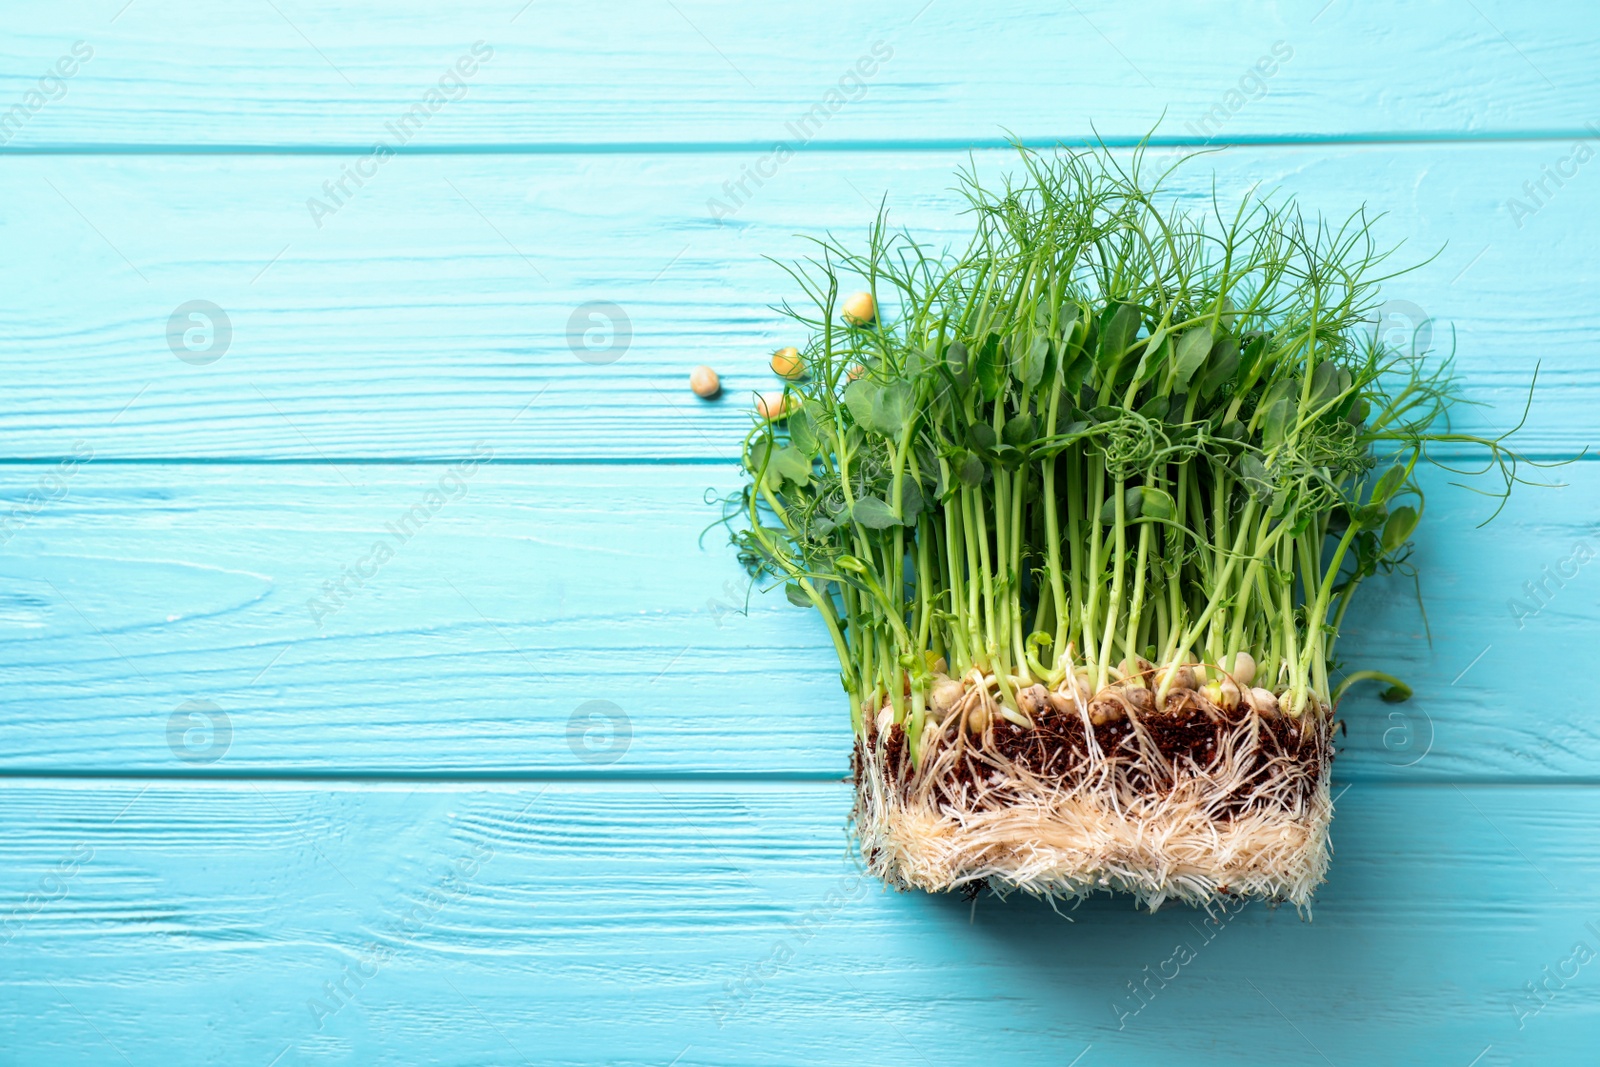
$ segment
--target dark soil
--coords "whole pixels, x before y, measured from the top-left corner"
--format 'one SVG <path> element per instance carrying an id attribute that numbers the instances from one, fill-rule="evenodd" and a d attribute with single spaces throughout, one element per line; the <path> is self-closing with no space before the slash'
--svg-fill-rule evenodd
<path id="1" fill-rule="evenodd" d="M 1107 759 L 1121 765 L 1128 786 L 1141 793 L 1160 793 L 1170 790 L 1176 781 L 1213 770 L 1224 738 L 1256 713 L 1243 708 L 1230 713 L 1198 701 L 1174 713 L 1140 715 L 1140 721 L 1168 767 L 1160 768 L 1140 759 L 1140 741 L 1126 716 L 1089 728 L 1080 715 L 1047 708 L 1036 714 L 1032 730 L 1002 720 L 991 730 L 994 748 L 1041 779 L 1069 787 L 1078 783 L 1087 754 L 1086 729 L 1090 730 Z M 1285 758 L 1301 765 L 1325 763 L 1334 757 L 1330 730 L 1316 723 L 1289 717 L 1258 718 L 1257 741 L 1247 763 L 1246 775 L 1217 814 L 1228 818 L 1250 806 L 1253 792 L 1274 773 L 1273 762 Z M 911 769 L 903 730 L 896 724 L 886 739 L 886 763 L 903 786 L 909 781 Z M 994 770 L 974 756 L 957 762 L 947 784 L 958 790 L 989 781 Z M 1317 775 L 1308 775 L 1305 780 L 1304 794 L 1314 789 Z"/>

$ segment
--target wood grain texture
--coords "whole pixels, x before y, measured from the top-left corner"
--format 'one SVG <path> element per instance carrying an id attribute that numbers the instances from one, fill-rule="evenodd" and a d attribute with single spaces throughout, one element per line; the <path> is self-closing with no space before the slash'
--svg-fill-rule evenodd
<path id="1" fill-rule="evenodd" d="M 438 465 L 105 465 L 90 459 L 65 480 L 64 494 L 21 521 L 0 557 L 0 646 L 8 678 L 0 724 L 0 771 L 508 775 L 769 773 L 845 776 L 850 736 L 832 648 L 818 620 L 775 593 L 750 592 L 723 534 L 706 499 L 733 491 L 739 473 L 719 466 L 526 466 L 483 462 L 463 476 Z M 1394 671 L 1417 689 L 1412 703 L 1383 705 L 1373 689 L 1355 691 L 1341 709 L 1348 725 L 1337 770 L 1342 779 L 1592 778 L 1600 739 L 1580 692 L 1600 595 L 1593 502 L 1600 491 L 1600 464 L 1586 462 L 1551 471 L 1567 488 L 1523 490 L 1488 528 L 1493 503 L 1429 476 L 1430 503 L 1415 553 L 1429 626 L 1405 576 L 1373 579 L 1347 623 L 1340 654 L 1348 665 Z M 200 764 L 168 738 L 167 721 L 189 700 L 214 701 L 233 728 L 225 756 Z M 23 499 L 52 469 L 0 467 L 0 499 Z M 432 491 L 441 495 L 431 519 L 403 521 Z M 374 573 L 334 594 L 324 586 L 355 570 Z M 591 712 L 628 722 L 628 737 L 612 736 Z M 203 733 L 187 739 L 204 755 L 212 741 Z"/>
<path id="2" fill-rule="evenodd" d="M 1137 2 L 765 6 L 685 1 L 568 5 L 75 0 L 8 7 L 0 18 L 0 822 L 0 1065 L 145 1064 L 982 1064 L 1584 1065 L 1594 1062 L 1600 991 L 1600 734 L 1584 694 L 1600 618 L 1600 463 L 1552 472 L 1567 488 L 1521 492 L 1489 528 L 1486 504 L 1434 475 L 1416 552 L 1428 626 L 1403 575 L 1374 581 L 1346 626 L 1344 659 L 1401 674 L 1418 695 L 1395 707 L 1359 691 L 1345 702 L 1333 870 L 1310 922 L 1256 905 L 1219 919 L 1098 899 L 1063 917 L 1036 903 L 887 894 L 859 878 L 845 848 L 847 726 L 827 644 L 811 616 L 744 586 L 704 500 L 736 486 L 735 447 L 771 348 L 795 340 L 769 306 L 792 292 L 775 266 L 824 230 L 860 235 L 885 193 L 894 219 L 934 243 L 961 236 L 951 172 L 970 157 L 989 175 L 1011 165 L 999 139 L 1171 138 L 1240 144 L 1200 162 L 1172 188 L 1190 204 L 1276 187 L 1325 212 L 1371 203 L 1407 258 L 1439 257 L 1389 291 L 1391 340 L 1426 316 L 1470 383 L 1463 427 L 1500 429 L 1517 421 L 1535 364 L 1542 382 L 1521 446 L 1552 458 L 1595 444 L 1599 114 L 1593 105 L 1600 8 L 1490 0 L 1192 6 Z M 192 299 L 221 305 L 234 333 L 217 361 L 180 360 L 168 319 Z M 593 300 L 623 308 L 632 342 L 609 364 L 572 339 L 574 310 Z M 325 188 L 408 120 L 405 150 L 335 199 Z M 494 50 L 448 103 L 426 94 L 477 40 Z M 699 362 L 723 372 L 725 399 L 699 405 L 682 386 Z M 892 51 L 848 98 L 827 96 L 877 41 Z M 733 189 L 782 140 L 801 150 L 761 183 Z M 395 551 L 347 596 L 322 588 L 373 562 L 380 538 Z M 60 85 L 40 78 L 80 41 L 94 54 Z M 1258 87 L 1248 71 L 1279 42 L 1286 55 Z M 431 515 L 403 538 L 387 528 L 420 506 Z M 475 443 L 494 457 L 466 473 Z"/>
<path id="3" fill-rule="evenodd" d="M 1574 945 L 1600 950 L 1600 860 L 1590 845 L 1600 794 L 1589 788 L 1353 786 L 1341 796 L 1334 830 L 1338 857 L 1310 922 L 1254 904 L 1216 917 L 1178 907 L 1136 914 L 1126 900 L 1098 899 L 1060 915 L 1035 902 L 887 893 L 861 879 L 845 851 L 843 786 L 701 787 L 568 785 L 490 789 L 129 782 L 88 788 L 29 782 L 0 787 L 0 1034 L 10 1063 L 165 1065 L 179 1046 L 185 1063 L 554 1064 L 834 1064 L 973 1063 L 1166 1065 L 1311 1064 L 1587 1063 L 1600 1014 L 1593 965 L 1573 967 Z M 1547 968 L 1568 975 L 1533 1015 L 1523 985 L 1544 980 Z"/>
<path id="4" fill-rule="evenodd" d="M 797 338 L 772 305 L 798 297 L 796 285 L 762 257 L 796 258 L 824 231 L 861 237 L 885 193 L 895 219 L 935 246 L 962 239 L 969 228 L 952 187 L 960 153 L 801 153 L 720 225 L 705 206 L 750 160 L 748 155 L 394 158 L 318 229 L 304 205 L 350 161 L 336 158 L 186 157 L 0 160 L 9 196 L 0 209 L 0 232 L 13 247 L 51 250 L 0 262 L 0 281 L 15 297 L 0 314 L 0 356 L 8 386 L 0 418 L 0 456 L 54 456 L 63 437 L 83 436 L 103 456 L 453 459 L 487 436 L 502 455 L 536 458 L 699 458 L 735 456 L 753 392 L 774 387 L 766 355 Z M 1505 203 L 1566 147 L 1539 145 L 1237 149 L 1194 163 L 1172 187 L 1191 207 L 1208 208 L 1214 179 L 1225 203 L 1257 184 L 1295 194 L 1308 208 L 1342 214 L 1366 201 L 1388 214 L 1378 230 L 1410 263 L 1440 252 L 1431 264 L 1392 286 L 1385 335 L 1403 344 L 1422 323 L 1441 354 L 1454 348 L 1477 409 L 1462 410 L 1463 428 L 1505 429 L 1520 418 L 1536 365 L 1544 370 L 1522 447 L 1566 456 L 1591 443 L 1600 387 L 1591 371 L 1600 237 L 1600 181 L 1573 179 L 1532 216 L 1514 220 Z M 206 366 L 180 360 L 167 332 L 176 308 L 198 298 L 220 305 L 233 329 L 225 353 Z M 702 405 L 685 388 L 689 369 L 703 362 L 724 374 L 724 400 Z M 616 334 L 578 309 L 593 300 L 621 306 L 632 340 L 615 354 Z M 979 154 L 978 166 L 996 177 L 1015 157 L 1003 150 Z"/>
<path id="5" fill-rule="evenodd" d="M 837 1 L 787 9 L 690 0 L 531 7 L 518 0 L 480 0 L 443 7 L 416 2 L 314 4 L 299 0 L 210 9 L 170 0 L 81 0 L 11 11 L 0 57 L 7 97 L 17 100 L 79 39 L 95 50 L 60 96 L 31 115 L 12 145 L 368 145 L 427 93 L 475 40 L 494 53 L 414 139 L 428 145 L 771 142 L 832 92 L 877 41 L 892 55 L 858 87 L 846 80 L 819 138 L 866 142 L 992 139 L 1004 128 L 1029 137 L 1140 136 L 1166 114 L 1168 133 L 1183 137 L 1210 112 L 1225 137 L 1465 135 L 1577 129 L 1597 117 L 1585 98 L 1600 22 L 1592 6 L 1571 2 L 1540 6 L 1536 18 L 1511 0 L 1453 4 L 1412 0 L 1376 8 L 1311 0 L 1282 4 L 1253 0 L 1230 8 L 1229 32 L 1216 33 L 1213 12 L 1166 3 L 1087 0 L 1060 8 L 1006 0 L 982 8 L 908 0 L 869 9 Z M 1260 86 L 1245 77 L 1279 43 L 1289 56 Z"/>

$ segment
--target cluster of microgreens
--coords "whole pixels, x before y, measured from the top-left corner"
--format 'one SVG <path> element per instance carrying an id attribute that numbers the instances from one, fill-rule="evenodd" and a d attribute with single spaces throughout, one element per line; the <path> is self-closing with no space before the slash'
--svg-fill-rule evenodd
<path id="1" fill-rule="evenodd" d="M 789 385 L 785 406 L 758 420 L 744 443 L 750 482 L 730 503 L 734 538 L 753 573 L 785 582 L 790 600 L 817 608 L 837 648 L 858 731 L 862 709 L 889 706 L 915 747 L 936 676 L 991 675 L 1007 710 L 1021 685 L 1057 686 L 1075 668 L 1093 692 L 1123 680 L 1161 678 L 1150 665 L 1233 665 L 1235 652 L 1254 657 L 1256 685 L 1272 688 L 1287 715 L 1322 714 L 1333 701 L 1329 657 L 1353 593 L 1363 578 L 1404 565 L 1423 500 L 1413 473 L 1431 443 L 1480 444 L 1509 490 L 1517 458 L 1497 439 L 1451 433 L 1444 411 L 1457 397 L 1449 361 L 1384 346 L 1372 326 L 1385 259 L 1362 212 L 1336 225 L 1259 197 L 1197 216 L 1156 200 L 1160 182 L 1141 183 L 1138 151 L 1124 164 L 1101 151 L 1020 154 L 1020 175 L 991 192 L 971 170 L 960 177 L 977 229 L 964 253 L 932 252 L 878 219 L 862 252 L 822 238 L 819 255 L 787 269 L 812 306 L 781 309 L 807 330 L 806 379 Z M 871 321 L 837 314 L 841 277 L 855 279 L 877 299 Z"/>

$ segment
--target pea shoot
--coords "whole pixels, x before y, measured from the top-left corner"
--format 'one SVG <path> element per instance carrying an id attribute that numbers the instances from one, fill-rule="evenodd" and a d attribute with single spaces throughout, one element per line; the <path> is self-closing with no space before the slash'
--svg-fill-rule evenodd
<path id="1" fill-rule="evenodd" d="M 788 272 L 806 299 L 783 308 L 810 338 L 795 356 L 809 374 L 764 400 L 742 451 L 750 483 L 730 502 L 729 525 L 745 564 L 818 613 L 838 653 L 856 736 L 856 833 L 870 868 L 893 885 L 938 890 L 981 884 L 1057 897 L 1120 889 L 1153 906 L 1170 897 L 1200 904 L 1240 893 L 1306 905 L 1327 869 L 1333 710 L 1351 682 L 1379 680 L 1391 700 L 1409 693 L 1400 681 L 1373 669 L 1340 676 L 1333 648 L 1357 588 L 1378 572 L 1411 574 L 1410 545 L 1425 503 L 1416 474 L 1432 445 L 1483 449 L 1501 499 L 1521 477 L 1506 441 L 1451 431 L 1445 413 L 1461 394 L 1450 360 L 1385 345 L 1371 327 L 1381 286 L 1396 276 L 1365 212 L 1330 222 L 1268 197 L 1189 213 L 1141 177 L 1142 153 L 1120 162 L 1105 151 L 1020 152 L 1019 176 L 990 189 L 970 170 L 960 177 L 976 231 L 963 252 L 935 252 L 877 219 L 862 250 L 828 237 Z M 839 301 L 844 280 L 866 289 Z"/>

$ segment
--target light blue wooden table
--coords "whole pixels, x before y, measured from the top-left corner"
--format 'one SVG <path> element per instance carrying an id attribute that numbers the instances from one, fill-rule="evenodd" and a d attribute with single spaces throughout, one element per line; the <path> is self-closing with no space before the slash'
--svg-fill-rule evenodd
<path id="1" fill-rule="evenodd" d="M 1432 318 L 1436 346 L 1455 344 L 1479 429 L 1513 424 L 1536 361 L 1544 368 L 1522 447 L 1548 460 L 1594 445 L 1600 228 L 1600 9 L 1497 1 L 1244 3 L 1222 12 L 1173 3 L 816 4 L 813 11 L 667 0 L 599 4 L 97 0 L 0 7 L 0 1065 L 542 1064 L 1541 1065 L 1600 1063 L 1600 741 L 1589 674 L 1600 629 L 1600 466 L 1586 459 L 1555 472 L 1566 488 L 1524 492 L 1486 529 L 1488 505 L 1437 476 L 1417 548 L 1432 642 L 1404 581 L 1374 582 L 1347 636 L 1350 660 L 1403 674 L 1418 697 L 1397 710 L 1362 693 L 1346 702 L 1333 872 L 1308 923 L 1289 910 L 1136 913 L 1124 898 L 1094 901 L 1063 917 L 1038 904 L 889 894 L 859 878 L 844 846 L 848 725 L 821 626 L 776 595 L 751 599 L 703 500 L 737 485 L 736 438 L 769 350 L 795 339 L 766 307 L 792 294 L 765 255 L 798 255 L 804 233 L 860 233 L 885 192 L 895 218 L 934 241 L 960 233 L 950 173 L 969 156 L 991 175 L 1010 165 L 1005 130 L 1038 145 L 1098 134 L 1124 146 L 1146 131 L 1226 148 L 1177 181 L 1185 198 L 1277 185 L 1318 210 L 1386 210 L 1380 232 L 1433 262 L 1395 287 L 1386 330 Z M 702 361 L 723 371 L 727 399 L 699 404 L 684 379 Z M 615 330 L 588 332 L 590 301 L 614 305 Z"/>

